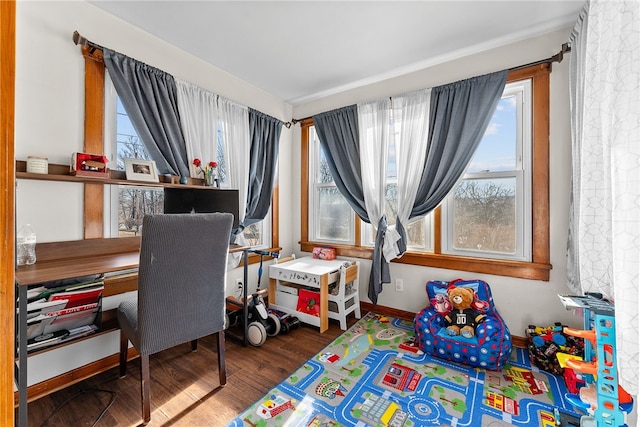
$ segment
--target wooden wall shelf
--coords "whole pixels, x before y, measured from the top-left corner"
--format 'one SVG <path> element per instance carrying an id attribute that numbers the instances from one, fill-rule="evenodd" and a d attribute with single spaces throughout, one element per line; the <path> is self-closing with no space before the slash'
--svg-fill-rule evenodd
<path id="1" fill-rule="evenodd" d="M 204 186 L 204 179 L 196 178 L 188 178 L 188 184 L 171 183 L 171 177 L 159 175 L 159 182 L 152 182 L 128 180 L 124 171 L 114 170 L 109 170 L 109 178 L 100 178 L 77 176 L 71 175 L 69 165 L 51 164 L 48 165 L 48 174 L 26 173 L 26 161 L 16 160 L 16 179 L 22 179 L 84 183 L 93 183 L 109 185 L 122 185 L 151 187 L 190 188 L 208 190 L 220 190 L 214 186 Z"/>

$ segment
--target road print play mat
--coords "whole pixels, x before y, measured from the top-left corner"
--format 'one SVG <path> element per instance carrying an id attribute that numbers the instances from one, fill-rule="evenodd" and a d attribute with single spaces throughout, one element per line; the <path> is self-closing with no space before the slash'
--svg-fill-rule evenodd
<path id="1" fill-rule="evenodd" d="M 422 353 L 415 345 L 412 322 L 369 313 L 353 326 L 235 419 L 228 425 L 265 427 L 280 426 L 374 426 L 423 427 L 434 426 L 451 427 L 554 426 L 554 407 L 575 415 L 572 406 L 563 398 L 567 390 L 562 378 L 531 366 L 526 349 L 514 348 L 510 359 L 502 371 L 490 371 L 449 362 Z"/>

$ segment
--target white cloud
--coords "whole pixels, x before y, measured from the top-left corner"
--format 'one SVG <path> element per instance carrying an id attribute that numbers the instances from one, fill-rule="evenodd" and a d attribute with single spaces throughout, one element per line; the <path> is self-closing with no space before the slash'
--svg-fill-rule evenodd
<path id="1" fill-rule="evenodd" d="M 498 133 L 501 126 L 501 125 L 495 122 L 491 122 L 493 123 L 490 123 L 485 132 L 485 135 L 494 135 Z"/>

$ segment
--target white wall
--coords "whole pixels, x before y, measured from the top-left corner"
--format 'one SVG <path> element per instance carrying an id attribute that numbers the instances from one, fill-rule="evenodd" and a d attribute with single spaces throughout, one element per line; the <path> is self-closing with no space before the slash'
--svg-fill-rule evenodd
<path id="1" fill-rule="evenodd" d="M 491 286 L 496 304 L 513 335 L 525 336 L 525 329 L 528 324 L 546 325 L 558 321 L 577 327 L 581 327 L 581 318 L 565 310 L 556 295 L 569 292 L 565 285 L 566 262 L 565 257 L 567 233 L 570 166 L 570 125 L 568 87 L 568 59 L 561 63 L 553 65 L 550 93 L 550 243 L 552 269 L 549 282 L 529 280 L 392 263 L 391 268 L 392 284 L 397 277 L 404 280 L 404 292 L 396 292 L 394 285 L 385 285 L 383 293 L 379 295 L 378 304 L 412 312 L 418 311 L 428 304 L 424 286 L 427 280 L 452 280 L 458 278 L 486 280 Z M 300 105 L 294 107 L 294 118 L 303 118 L 321 112 L 369 100 L 378 99 L 422 88 L 432 87 L 483 74 L 532 62 L 553 56 L 568 39 L 570 28 L 539 37 L 463 58 L 416 72 L 355 89 Z M 370 264 L 368 260 L 361 260 L 362 270 L 360 288 L 361 298 L 366 301 Z M 300 170 L 294 167 L 292 181 L 297 183 L 294 196 L 300 193 Z M 299 197 L 293 197 L 292 211 L 297 212 L 300 207 Z M 294 143 L 293 159 L 300 158 L 299 144 Z M 300 140 L 300 127 L 296 126 L 293 141 Z M 296 229 L 300 229 L 300 221 L 297 217 Z"/>

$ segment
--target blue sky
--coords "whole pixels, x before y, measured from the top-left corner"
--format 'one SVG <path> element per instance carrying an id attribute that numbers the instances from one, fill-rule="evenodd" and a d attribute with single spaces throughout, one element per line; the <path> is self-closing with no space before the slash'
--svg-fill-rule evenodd
<path id="1" fill-rule="evenodd" d="M 516 137 L 517 127 L 516 112 L 516 96 L 510 96 L 501 99 L 492 118 L 481 143 L 477 150 L 467 171 L 467 172 L 496 171 L 514 170 L 516 166 Z"/>
<path id="2" fill-rule="evenodd" d="M 117 129 L 118 135 L 117 137 L 118 141 L 124 141 L 128 135 L 132 135 L 136 136 L 137 134 L 130 121 L 123 106 L 119 97 L 117 97 Z"/>

